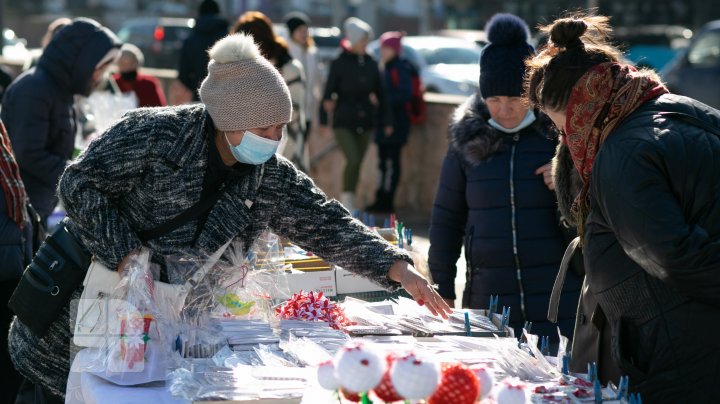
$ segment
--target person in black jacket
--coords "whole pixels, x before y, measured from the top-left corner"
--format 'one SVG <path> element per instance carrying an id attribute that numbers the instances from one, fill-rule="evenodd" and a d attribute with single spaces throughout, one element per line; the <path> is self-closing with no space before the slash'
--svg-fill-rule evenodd
<path id="1" fill-rule="evenodd" d="M 0 392 L 0 402 L 7 403 L 14 402 L 21 382 L 22 378 L 15 368 L 8 353 L 8 331 L 14 314 L 8 307 L 8 302 L 21 276 L 24 269 L 29 263 L 33 254 L 32 235 L 33 228 L 26 209 L 27 197 L 4 125 L 0 121 L 0 261 L 2 265 L 0 272 L 0 366 L 3 376 Z"/>
<path id="2" fill-rule="evenodd" d="M 56 191 L 58 180 L 74 150 L 76 126 L 73 95 L 89 95 L 101 79 L 105 71 L 117 58 L 121 44 L 111 31 L 90 19 L 78 18 L 55 34 L 40 58 L 37 66 L 23 73 L 7 89 L 2 102 L 2 119 L 6 126 L 30 201 L 45 222 L 58 203 Z"/>
<path id="3" fill-rule="evenodd" d="M 392 127 L 392 132 L 385 132 L 385 125 L 379 125 L 375 132 L 375 142 L 378 146 L 379 158 L 379 166 L 381 174 L 380 185 L 377 189 L 375 203 L 367 210 L 388 213 L 394 211 L 394 198 L 400 177 L 400 151 L 407 141 L 410 128 L 410 119 L 408 115 L 407 107 L 413 96 L 412 78 L 416 68 L 408 61 L 400 57 L 402 49 L 401 42 L 403 32 L 386 32 L 380 38 L 380 53 L 383 64 L 383 74 L 387 100 L 392 112 L 392 122 L 386 123 Z"/>
<path id="4" fill-rule="evenodd" d="M 178 79 L 193 95 L 193 101 L 200 101 L 198 93 L 199 86 L 208 73 L 207 68 L 209 58 L 207 51 L 216 42 L 228 34 L 228 21 L 217 16 L 220 10 L 216 0 L 203 0 L 198 9 L 198 15 L 191 33 L 183 42 L 180 58 L 178 73 Z"/>
<path id="5" fill-rule="evenodd" d="M 343 52 L 332 62 L 324 93 L 320 120 L 321 126 L 326 127 L 328 123 L 328 115 L 332 115 L 332 125 L 336 140 L 347 160 L 344 172 L 342 202 L 348 210 L 353 211 L 355 203 L 355 189 L 358 182 L 360 166 L 370 140 L 372 130 L 381 122 L 388 123 L 392 121 L 391 113 L 385 99 L 383 80 L 376 61 L 366 53 L 366 47 L 372 35 L 372 30 L 368 24 L 359 19 L 352 17 L 344 23 L 346 39 L 341 44 Z M 392 125 L 386 124 L 383 130 L 387 133 L 392 133 Z M 379 112 L 383 114 L 382 121 L 378 116 Z"/>
<path id="6" fill-rule="evenodd" d="M 607 18 L 576 16 L 558 20 L 546 28 L 551 42 L 548 49 L 529 62 L 527 85 L 530 102 L 545 110 L 564 135 L 563 139 L 582 182 L 571 208 L 581 234 L 588 289 L 610 326 L 610 346 L 605 346 L 623 373 L 629 375 L 630 390 L 641 392 L 643 402 L 670 402 L 715 403 L 720 401 L 720 344 L 717 337 L 720 321 L 720 201 L 717 194 L 720 181 L 720 112 L 695 100 L 670 94 L 653 71 L 636 69 L 621 62 L 621 53 L 605 41 L 610 31 Z"/>
<path id="7" fill-rule="evenodd" d="M 481 57 L 480 94 L 473 96 L 459 108 L 449 134 L 450 147 L 444 160 L 439 184 L 433 207 L 430 231 L 429 267 L 434 281 L 438 284 L 440 295 L 451 303 L 455 300 L 456 263 L 464 245 L 467 264 L 467 279 L 461 306 L 477 309 L 487 308 L 491 294 L 499 296 L 499 307 L 511 307 L 510 324 L 519 336 L 526 321 L 533 322 L 532 333 L 558 341 L 557 325 L 565 336 L 572 338 L 575 310 L 579 295 L 580 276 L 570 271 L 560 301 L 559 324 L 550 323 L 547 318 L 550 295 L 566 245 L 559 223 L 549 164 L 557 143 L 550 120 L 540 112 L 528 108 L 521 98 L 525 59 L 533 54 L 533 48 L 527 42 L 529 32 L 526 23 L 514 15 L 498 14 L 489 21 L 485 31 L 490 42 L 484 49 Z"/>

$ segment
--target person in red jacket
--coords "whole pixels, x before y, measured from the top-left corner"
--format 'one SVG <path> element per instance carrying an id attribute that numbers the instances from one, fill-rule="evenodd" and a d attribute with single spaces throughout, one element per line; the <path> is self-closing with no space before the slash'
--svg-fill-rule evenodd
<path id="1" fill-rule="evenodd" d="M 144 57 L 140 49 L 133 45 L 125 43 L 122 47 L 120 57 L 117 63 L 118 72 L 113 74 L 113 78 L 122 92 L 135 92 L 138 99 L 138 107 L 151 107 L 166 106 L 167 104 L 163 90 L 158 79 L 152 76 L 142 74 L 138 72 L 139 67 L 143 65 L 144 61 Z"/>

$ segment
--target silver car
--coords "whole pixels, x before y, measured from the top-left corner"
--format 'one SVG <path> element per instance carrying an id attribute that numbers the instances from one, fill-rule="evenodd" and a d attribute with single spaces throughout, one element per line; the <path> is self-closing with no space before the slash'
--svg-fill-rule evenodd
<path id="1" fill-rule="evenodd" d="M 402 56 L 414 64 L 420 72 L 422 81 L 427 92 L 462 95 L 467 96 L 477 92 L 479 85 L 479 61 L 481 49 L 475 42 L 465 40 L 438 36 L 409 36 L 402 39 L 403 48 Z M 368 53 L 379 59 L 379 43 L 376 39 L 368 45 Z"/>

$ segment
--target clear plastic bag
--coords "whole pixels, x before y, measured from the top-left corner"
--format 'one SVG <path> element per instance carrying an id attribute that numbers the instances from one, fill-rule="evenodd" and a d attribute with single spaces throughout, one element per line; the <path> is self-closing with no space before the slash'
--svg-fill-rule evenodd
<path id="1" fill-rule="evenodd" d="M 109 334 L 100 348 L 87 348 L 79 360 L 74 361 L 72 372 L 91 372 L 113 383 L 120 385 L 135 385 L 164 380 L 172 353 L 171 344 L 173 337 L 173 330 L 167 314 L 174 309 L 164 301 L 163 294 L 153 278 L 149 265 L 150 251 L 142 248 L 141 253 L 131 256 L 122 278 L 113 292 L 108 313 L 108 324 Z"/>

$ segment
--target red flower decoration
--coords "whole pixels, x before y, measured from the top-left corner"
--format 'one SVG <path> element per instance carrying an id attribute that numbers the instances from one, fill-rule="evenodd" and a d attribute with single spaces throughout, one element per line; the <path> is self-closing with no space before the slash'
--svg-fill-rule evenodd
<path id="1" fill-rule="evenodd" d="M 312 292 L 306 293 L 302 291 L 295 294 L 284 304 L 276 309 L 276 315 L 281 319 L 285 319 L 309 321 L 320 321 L 327 322 L 333 329 L 339 329 L 352 323 L 345 315 L 343 310 L 333 302 L 323 296 L 322 292 Z"/>
<path id="2" fill-rule="evenodd" d="M 440 384 L 436 390 L 428 400 L 428 404 L 445 404 L 449 403 L 458 404 L 473 404 L 477 399 L 480 389 L 480 384 L 474 372 L 466 366 L 458 363 L 454 364 L 444 364 L 442 370 L 442 376 Z"/>
<path id="3" fill-rule="evenodd" d="M 400 396 L 397 392 L 392 384 L 390 373 L 391 368 L 394 361 L 396 357 L 392 354 L 386 355 L 387 369 L 382 379 L 380 384 L 373 390 L 376 396 L 386 403 L 390 403 L 404 400 L 404 397 Z"/>

